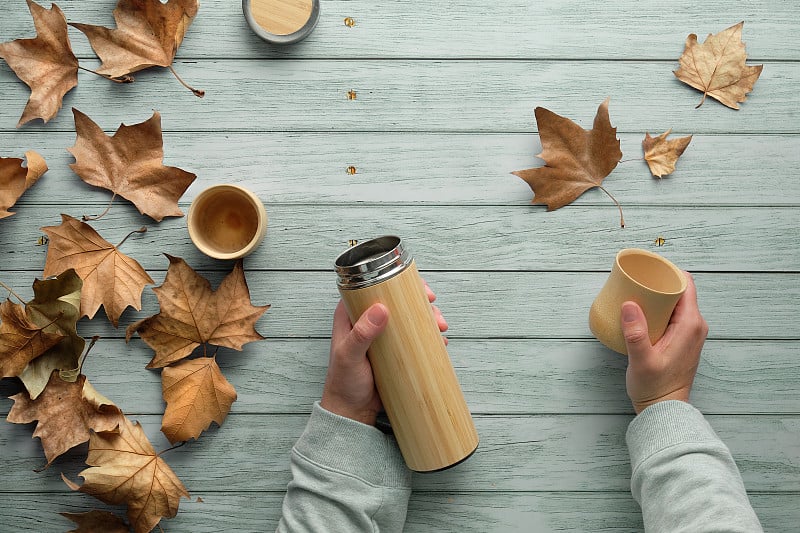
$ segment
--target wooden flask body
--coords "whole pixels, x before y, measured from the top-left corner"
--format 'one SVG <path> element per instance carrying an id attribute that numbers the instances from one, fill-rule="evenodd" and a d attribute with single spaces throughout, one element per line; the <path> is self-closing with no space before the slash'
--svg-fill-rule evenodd
<path id="1" fill-rule="evenodd" d="M 423 283 L 413 260 L 403 271 L 377 284 L 357 289 L 339 289 L 350 318 L 353 323 L 374 303 L 384 303 L 390 312 L 387 328 L 372 344 L 368 352 L 377 388 L 402 454 L 410 469 L 420 472 L 436 471 L 455 465 L 469 457 L 478 446 L 478 435 L 436 321 L 432 306 L 428 300 Z"/>

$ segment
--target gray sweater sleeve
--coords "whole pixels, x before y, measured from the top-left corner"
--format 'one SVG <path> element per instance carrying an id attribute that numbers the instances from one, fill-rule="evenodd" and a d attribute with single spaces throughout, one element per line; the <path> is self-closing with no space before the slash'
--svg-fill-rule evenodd
<path id="1" fill-rule="evenodd" d="M 292 479 L 289 483 L 282 507 L 282 516 L 277 529 L 278 533 L 374 532 L 387 533 L 403 531 L 411 488 L 411 473 L 405 465 L 395 441 L 375 428 L 331 413 L 322 408 L 317 401 L 304 432 L 294 446 L 291 455 Z"/>
<path id="2" fill-rule="evenodd" d="M 632 468 L 631 487 L 633 497 L 641 506 L 646 531 L 661 532 L 761 532 L 762 528 L 749 502 L 741 476 L 729 450 L 715 433 L 699 411 L 687 403 L 679 401 L 665 401 L 647 407 L 630 423 L 626 436 Z"/>

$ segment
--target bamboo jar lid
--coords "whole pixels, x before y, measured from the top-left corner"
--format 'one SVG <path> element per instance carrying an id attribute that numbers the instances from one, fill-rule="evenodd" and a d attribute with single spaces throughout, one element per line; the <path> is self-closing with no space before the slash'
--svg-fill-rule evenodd
<path id="1" fill-rule="evenodd" d="M 316 25 L 319 14 L 319 0 L 243 0 L 243 11 L 250 27 L 258 36 L 267 41 L 276 44 L 289 44 L 299 41 L 309 35 Z"/>

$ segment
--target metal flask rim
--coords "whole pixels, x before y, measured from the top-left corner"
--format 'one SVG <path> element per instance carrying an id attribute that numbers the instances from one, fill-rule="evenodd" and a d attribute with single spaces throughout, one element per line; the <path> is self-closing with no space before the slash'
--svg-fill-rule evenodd
<path id="1" fill-rule="evenodd" d="M 334 262 L 335 269 L 338 277 L 337 284 L 340 289 L 350 290 L 372 286 L 388 279 L 400 273 L 412 262 L 413 258 L 410 252 L 403 244 L 399 237 L 392 235 L 386 235 L 362 242 L 346 250 L 339 255 Z"/>

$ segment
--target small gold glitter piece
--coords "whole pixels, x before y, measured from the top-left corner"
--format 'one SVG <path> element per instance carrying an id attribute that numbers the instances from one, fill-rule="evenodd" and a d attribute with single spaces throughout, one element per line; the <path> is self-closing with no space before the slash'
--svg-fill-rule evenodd
<path id="1" fill-rule="evenodd" d="M 49 241 L 49 239 L 47 236 L 43 235 L 37 239 L 37 246 L 40 246 L 47 245 Z"/>
<path id="2" fill-rule="evenodd" d="M 352 247 L 358 244 L 358 240 L 352 239 L 351 238 L 348 242 L 348 244 L 351 248 Z"/>
<path id="3" fill-rule="evenodd" d="M 655 239 L 654 243 L 659 247 L 664 246 L 666 242 L 666 239 L 661 236 L 659 236 Z"/>
<path id="4" fill-rule="evenodd" d="M 345 26 L 349 27 L 353 27 L 356 23 L 355 19 L 354 19 L 350 17 L 346 17 L 344 20 L 344 22 Z"/>
<path id="5" fill-rule="evenodd" d="M 346 170 L 348 175 L 353 175 L 357 173 L 357 171 L 356 167 L 351 165 L 352 166 L 348 166 Z"/>
<path id="6" fill-rule="evenodd" d="M 349 90 L 347 94 L 347 98 L 350 100 L 355 100 L 357 97 L 357 95 L 356 91 L 352 90 Z"/>

